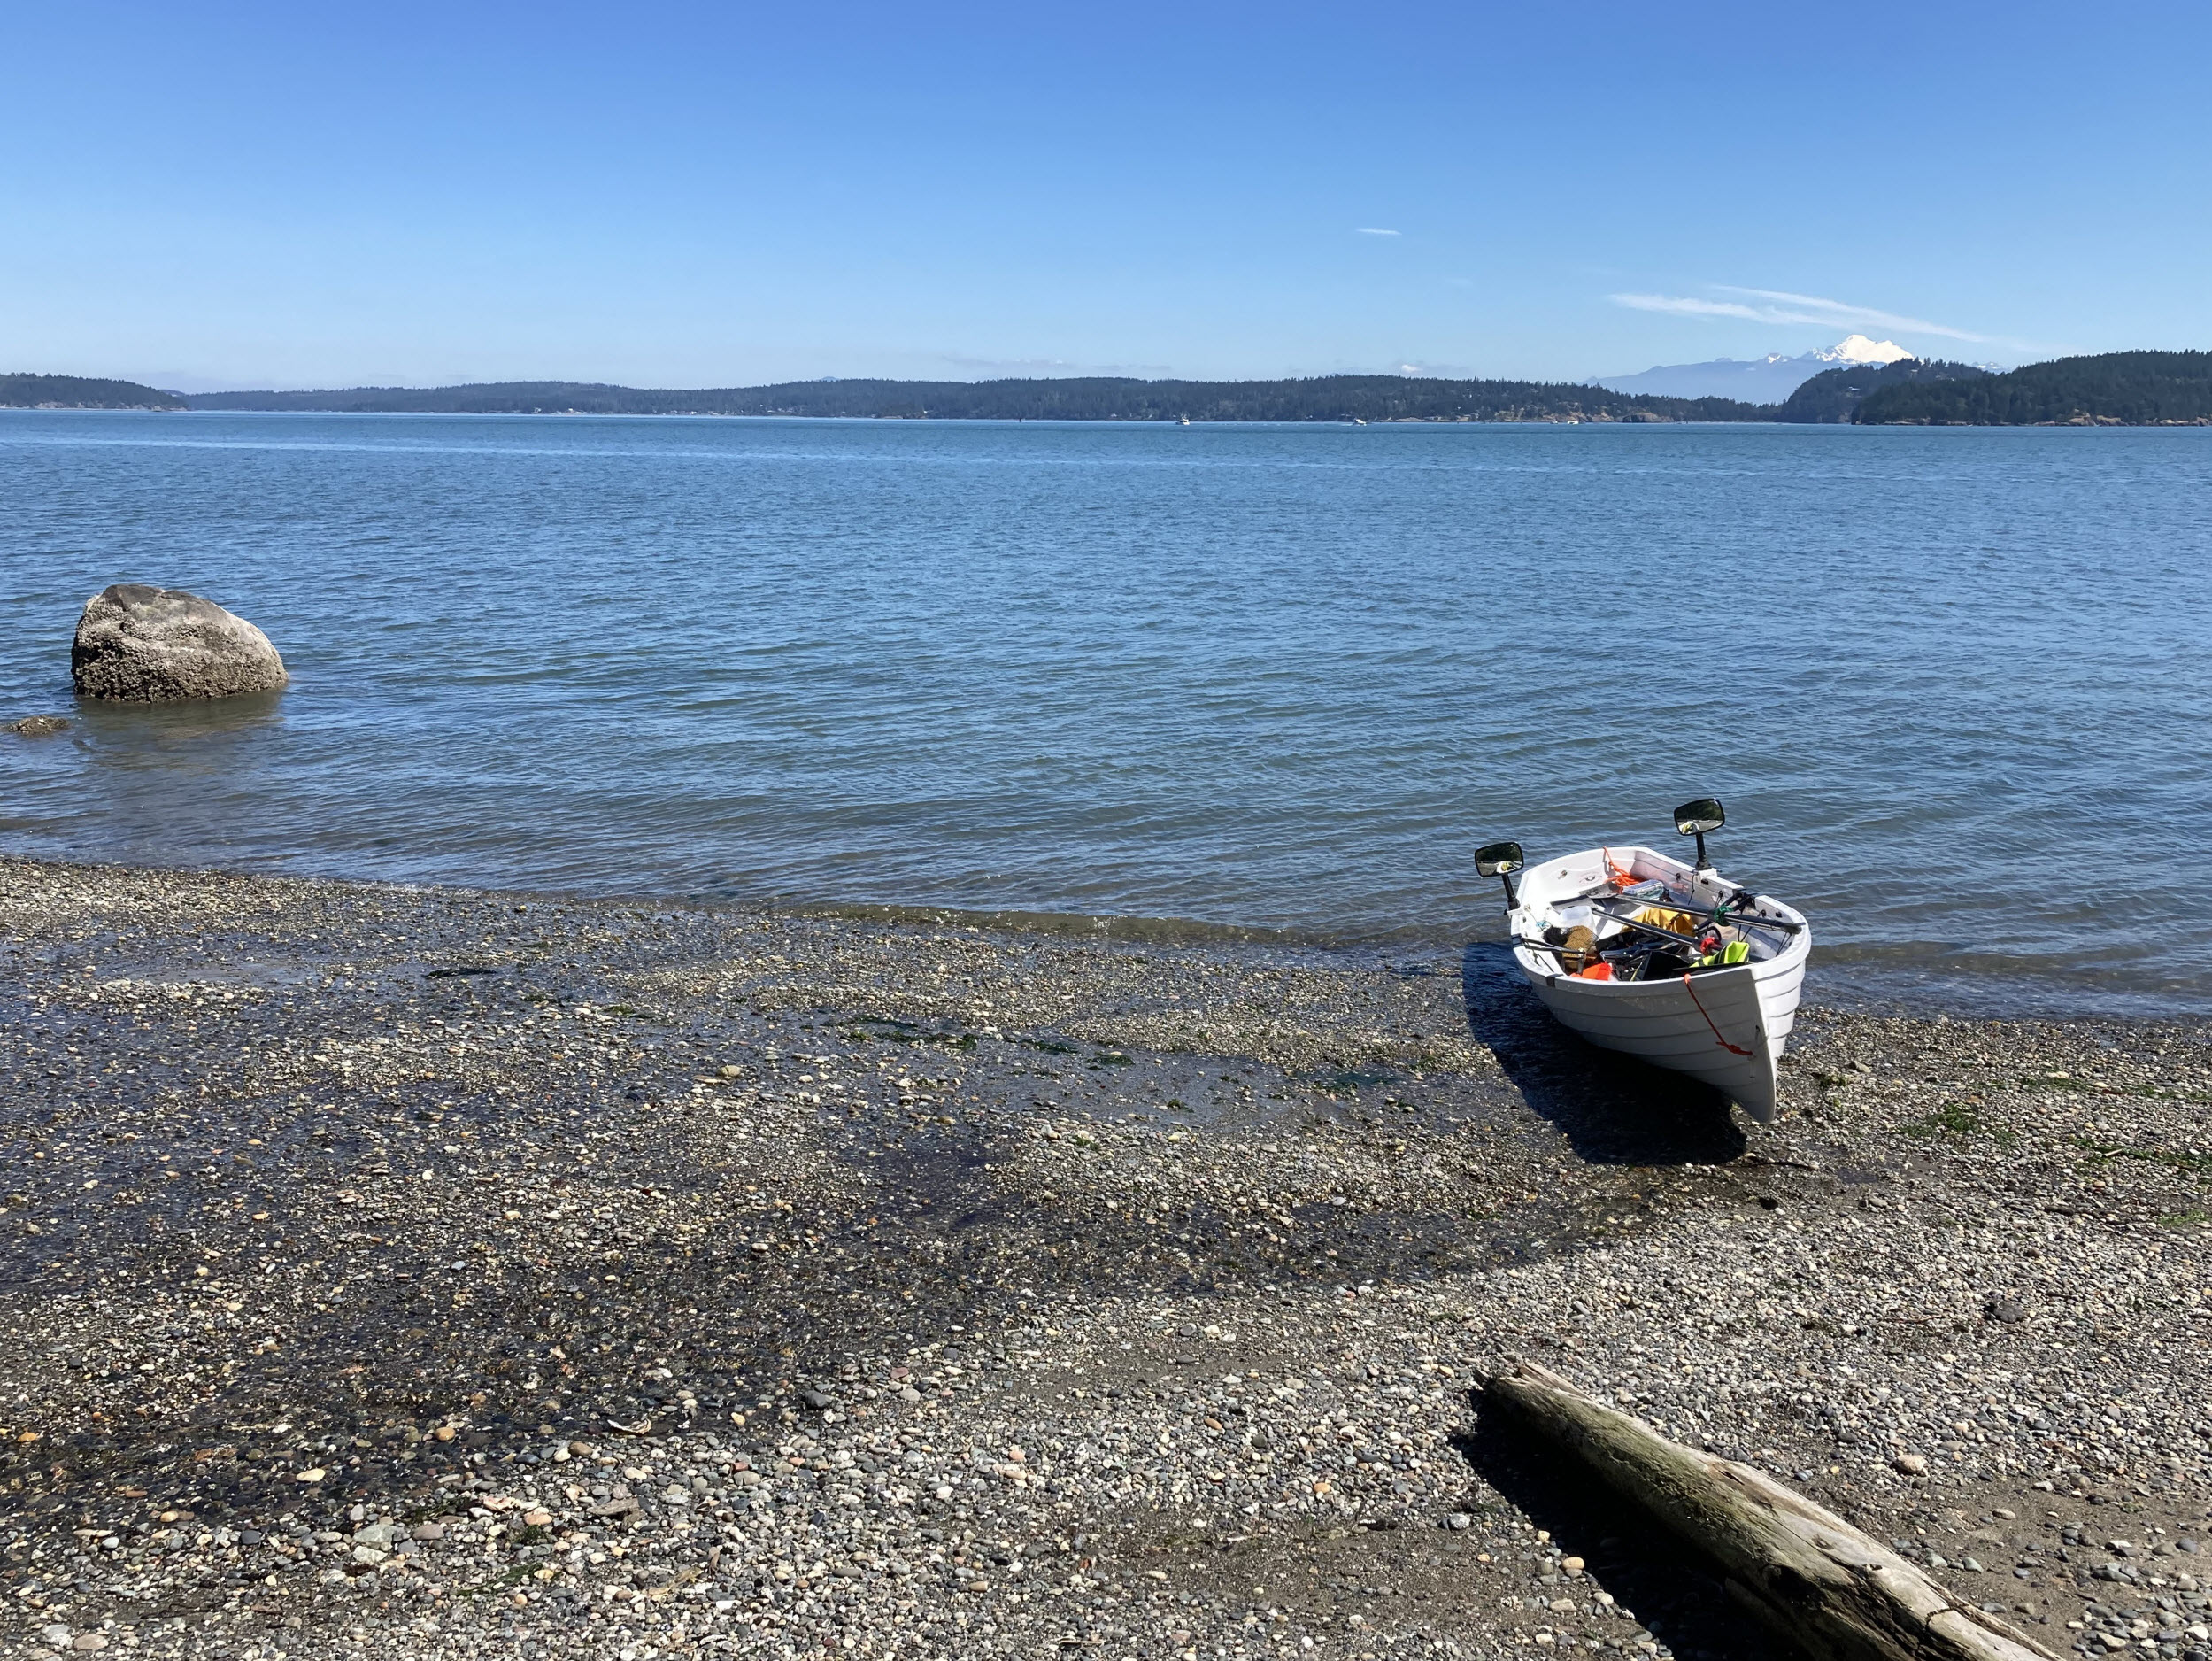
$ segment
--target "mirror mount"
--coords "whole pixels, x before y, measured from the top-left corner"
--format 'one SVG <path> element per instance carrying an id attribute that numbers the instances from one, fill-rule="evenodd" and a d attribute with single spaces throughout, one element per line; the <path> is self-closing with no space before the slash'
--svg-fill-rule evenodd
<path id="1" fill-rule="evenodd" d="M 1696 837 L 1696 871 L 1704 872 L 1713 869 L 1707 855 L 1705 838 L 1708 832 L 1720 829 L 1726 823 L 1722 803 L 1716 799 L 1707 798 L 1685 803 L 1675 809 L 1674 817 L 1677 833 Z"/>
<path id="2" fill-rule="evenodd" d="M 1525 865 L 1522 847 L 1515 841 L 1499 841 L 1486 845 L 1477 850 L 1475 857 L 1478 876 L 1499 877 L 1504 888 L 1509 913 L 1519 907 L 1514 877 Z"/>

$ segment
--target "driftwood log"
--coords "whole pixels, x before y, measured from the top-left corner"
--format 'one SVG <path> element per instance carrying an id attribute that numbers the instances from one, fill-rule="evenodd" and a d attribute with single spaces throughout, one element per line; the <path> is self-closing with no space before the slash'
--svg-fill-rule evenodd
<path id="1" fill-rule="evenodd" d="M 1517 1362 L 1484 1381 L 1485 1399 L 1550 1442 L 1576 1456 L 1598 1479 L 1721 1567 L 1730 1593 L 1781 1637 L 1823 1661 L 2054 1661 L 2049 1653 L 2012 1626 L 1954 1597 L 1915 1565 L 1818 1505 L 1750 1467 L 1679 1445 L 1534 1364 Z"/>

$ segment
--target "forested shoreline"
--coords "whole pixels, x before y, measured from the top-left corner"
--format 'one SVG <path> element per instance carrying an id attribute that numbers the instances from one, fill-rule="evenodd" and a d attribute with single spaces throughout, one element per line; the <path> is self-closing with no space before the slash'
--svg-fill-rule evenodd
<path id="1" fill-rule="evenodd" d="M 955 382 L 825 380 L 731 389 L 653 390 L 565 382 L 493 383 L 428 390 L 369 388 L 314 392 L 223 393 L 192 397 L 191 406 L 203 409 L 519 413 L 700 414 L 850 418 L 1052 421 L 1341 422 L 1533 421 L 1598 422 L 1767 420 L 1772 409 L 1721 398 L 1685 399 L 1622 394 L 1591 385 L 1380 375 L 1341 375 L 1301 379 L 1225 382 L 1095 377 Z"/>
<path id="2" fill-rule="evenodd" d="M 1813 376 L 1780 405 L 1627 394 L 1589 384 L 1374 375 L 1238 382 L 1085 377 L 954 382 L 829 379 L 738 388 L 669 390 L 558 381 L 484 383 L 423 389 L 389 387 L 180 394 L 125 381 L 32 374 L 0 375 L 0 408 L 386 413 L 700 415 L 867 419 L 1175 422 L 1509 422 L 1595 423 L 1762 422 L 1882 425 L 2212 425 L 2212 352 L 2133 352 L 2063 359 L 2000 373 L 1939 359 L 1846 366 Z"/>
<path id="3" fill-rule="evenodd" d="M 23 373 L 0 374 L 0 408 L 81 409 L 91 408 L 181 411 L 189 406 L 181 396 L 127 381 Z"/>
<path id="4" fill-rule="evenodd" d="M 1869 394 L 1855 413 L 1861 424 L 1985 425 L 2212 425 L 2212 352 L 2135 352 L 2074 357 L 2032 364 L 2000 375 L 1884 387 Z"/>

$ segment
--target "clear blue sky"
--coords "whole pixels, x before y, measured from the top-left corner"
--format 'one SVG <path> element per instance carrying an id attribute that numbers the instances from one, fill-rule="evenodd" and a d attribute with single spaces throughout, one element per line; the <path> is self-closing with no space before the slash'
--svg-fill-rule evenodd
<path id="1" fill-rule="evenodd" d="M 1350 5 L 19 5 L 3 23 L 10 106 L 0 145 L 0 367 L 123 375 L 191 388 L 555 377 L 696 387 L 821 375 L 1121 373 L 1236 377 L 1398 367 L 1561 379 L 1829 344 L 1854 328 L 1933 354 L 2013 362 L 2072 351 L 2212 345 L 2212 124 L 2205 120 L 2212 8 L 2172 4 Z"/>

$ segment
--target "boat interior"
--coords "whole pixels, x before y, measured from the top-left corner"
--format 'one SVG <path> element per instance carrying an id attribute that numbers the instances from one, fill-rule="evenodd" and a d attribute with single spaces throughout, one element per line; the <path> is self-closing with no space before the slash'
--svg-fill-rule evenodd
<path id="1" fill-rule="evenodd" d="M 1515 940 L 1551 971 L 1596 982 L 1636 983 L 1770 961 L 1784 954 L 1804 921 L 1777 903 L 1737 888 L 1708 868 L 1700 870 L 1643 846 L 1599 848 L 1527 868 L 1513 916 Z"/>

